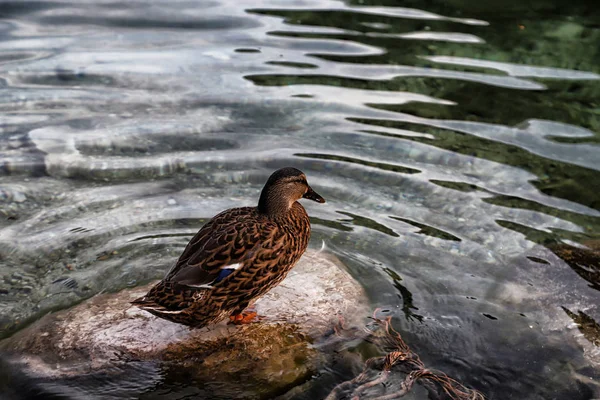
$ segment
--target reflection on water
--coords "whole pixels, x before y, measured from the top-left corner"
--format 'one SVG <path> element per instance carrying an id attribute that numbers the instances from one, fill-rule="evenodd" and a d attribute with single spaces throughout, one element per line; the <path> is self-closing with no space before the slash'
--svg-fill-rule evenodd
<path id="1" fill-rule="evenodd" d="M 600 91 L 598 7 L 581 0 L 549 5 L 545 2 L 405 1 L 400 7 L 388 1 L 191 1 L 130 3 L 87 1 L 10 1 L 0 4 L 0 216 L 0 323 L 5 337 L 51 310 L 68 307 L 101 291 L 114 291 L 158 278 L 204 220 L 227 207 L 253 204 L 268 174 L 279 166 L 294 165 L 305 171 L 318 192 L 328 199 L 328 207 L 307 206 L 314 226 L 313 246 L 325 242 L 369 292 L 373 305 L 397 310 L 392 323 L 428 364 L 495 398 L 535 399 L 556 398 L 589 399 L 598 396 L 600 353 L 594 330 L 600 317 L 597 266 L 600 229 L 600 126 L 597 107 Z M 146 380 L 132 382 L 126 395 L 153 399 L 206 395 L 200 383 L 193 385 L 170 371 L 154 371 Z M 314 375 L 319 385 L 289 398 L 316 398 L 347 379 L 364 360 L 360 357 Z M 118 373 L 109 384 L 93 377 L 62 392 L 93 386 L 100 397 L 119 385 Z"/>

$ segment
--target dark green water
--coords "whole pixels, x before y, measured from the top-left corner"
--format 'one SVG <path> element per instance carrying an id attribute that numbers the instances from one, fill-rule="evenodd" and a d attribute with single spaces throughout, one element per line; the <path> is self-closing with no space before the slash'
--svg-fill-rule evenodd
<path id="1" fill-rule="evenodd" d="M 600 8 L 592 1 L 331 1 L 45 1 L 0 1 L 0 336 L 11 335 L 49 311 L 68 307 L 101 291 L 115 291 L 160 277 L 205 219 L 228 207 L 255 204 L 261 186 L 273 169 L 291 164 L 305 171 L 313 187 L 329 201 L 326 207 L 306 204 L 313 221 L 313 247 L 324 245 L 344 262 L 369 293 L 372 307 L 394 308 L 394 325 L 426 363 L 497 399 L 592 399 L 600 397 L 600 264 Z M 127 386 L 81 380 L 90 396 L 164 399 L 209 397 L 201 383 L 143 371 Z M 351 378 L 350 365 L 321 371 L 314 388 L 294 398 L 323 398 L 335 384 Z M 587 246 L 576 259 L 568 257 L 576 246 Z M 577 329 L 583 312 L 587 329 Z"/>

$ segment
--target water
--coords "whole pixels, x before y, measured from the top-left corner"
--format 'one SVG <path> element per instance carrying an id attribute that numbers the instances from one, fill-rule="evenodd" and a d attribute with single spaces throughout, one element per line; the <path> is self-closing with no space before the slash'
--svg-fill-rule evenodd
<path id="1" fill-rule="evenodd" d="M 205 219 L 228 207 L 254 204 L 265 179 L 275 168 L 290 165 L 303 169 L 313 187 L 329 201 L 326 206 L 306 204 L 313 221 L 313 248 L 324 244 L 347 264 L 349 272 L 367 288 L 373 306 L 395 309 L 394 324 L 427 365 L 439 369 L 496 399 L 590 399 L 599 394 L 600 268 L 593 252 L 589 264 L 561 259 L 577 245 L 600 247 L 600 129 L 599 8 L 582 0 L 548 2 L 404 1 L 151 1 L 0 1 L 0 146 L 2 157 L 0 172 L 0 323 L 5 337 L 50 311 L 70 306 L 101 291 L 115 291 L 160 277 Z M 203 396 L 202 388 L 167 373 L 152 389 L 130 378 L 128 386 L 82 378 L 81 386 L 104 397 L 117 394 L 151 399 Z M 347 368 L 321 371 L 322 386 L 299 398 L 322 397 L 337 383 L 352 377 Z M 580 332 L 576 324 L 579 312 L 591 319 L 591 331 Z"/>

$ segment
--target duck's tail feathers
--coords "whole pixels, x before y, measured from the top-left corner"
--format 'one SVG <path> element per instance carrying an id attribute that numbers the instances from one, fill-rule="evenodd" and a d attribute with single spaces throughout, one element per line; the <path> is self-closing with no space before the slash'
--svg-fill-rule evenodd
<path id="1" fill-rule="evenodd" d="M 169 309 L 164 306 L 159 304 L 152 300 L 145 297 L 141 297 L 131 302 L 131 304 L 136 306 L 155 315 L 159 316 L 166 315 L 178 314 L 182 313 L 185 309 Z"/>
<path id="2" fill-rule="evenodd" d="M 130 304 L 141 307 L 154 305 L 158 306 L 158 304 L 151 300 L 147 299 L 148 298 L 144 296 L 139 298 L 138 298 L 130 302 Z"/>

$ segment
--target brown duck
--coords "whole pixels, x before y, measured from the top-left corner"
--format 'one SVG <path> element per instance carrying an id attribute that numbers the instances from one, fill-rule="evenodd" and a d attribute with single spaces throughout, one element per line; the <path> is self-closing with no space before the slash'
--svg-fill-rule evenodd
<path id="1" fill-rule="evenodd" d="M 256 312 L 245 311 L 251 302 L 267 292 L 280 283 L 306 250 L 311 232 L 309 218 L 304 208 L 297 200 L 305 198 L 321 203 L 326 201 L 308 185 L 305 174 L 295 168 L 288 167 L 277 170 L 270 177 L 263 188 L 257 207 L 234 208 L 221 212 L 204 225 L 189 243 L 176 263 L 163 280 L 157 284 L 144 296 L 131 303 L 157 316 L 174 322 L 196 327 L 202 327 L 219 321 L 229 316 L 233 323 L 247 323 L 255 319 Z"/>

